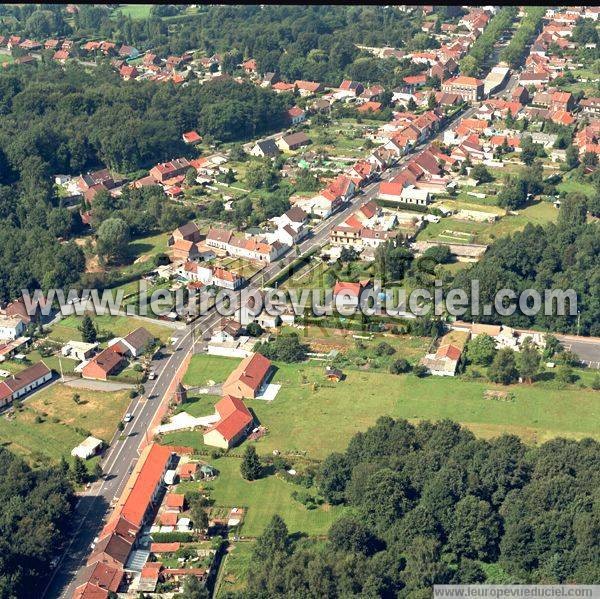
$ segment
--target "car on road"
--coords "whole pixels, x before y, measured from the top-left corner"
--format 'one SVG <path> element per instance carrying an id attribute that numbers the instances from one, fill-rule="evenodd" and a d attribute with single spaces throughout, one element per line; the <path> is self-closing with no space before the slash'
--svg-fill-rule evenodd
<path id="1" fill-rule="evenodd" d="M 157 376 L 155 371 L 153 370 L 151 370 L 148 375 L 148 379 L 150 380 L 154 380 L 156 377 Z"/>
<path id="2" fill-rule="evenodd" d="M 126 414 L 123 420 L 124 420 L 125 423 L 127 423 L 133 420 L 133 414 L 129 413 L 126 413 Z"/>

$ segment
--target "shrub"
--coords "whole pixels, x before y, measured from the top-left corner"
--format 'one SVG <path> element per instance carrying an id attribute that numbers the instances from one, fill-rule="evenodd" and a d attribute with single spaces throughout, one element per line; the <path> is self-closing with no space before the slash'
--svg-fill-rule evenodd
<path id="1" fill-rule="evenodd" d="M 398 359 L 393 362 L 390 366 L 390 374 L 400 374 L 409 372 L 412 368 L 410 363 L 404 359 Z"/>
<path id="2" fill-rule="evenodd" d="M 389 356 L 394 354 L 396 350 L 387 342 L 380 342 L 375 349 L 375 354 L 378 356 Z"/>

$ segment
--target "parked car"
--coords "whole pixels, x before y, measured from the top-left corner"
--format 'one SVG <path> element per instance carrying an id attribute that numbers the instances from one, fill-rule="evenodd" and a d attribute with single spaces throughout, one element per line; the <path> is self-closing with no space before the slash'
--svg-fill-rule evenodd
<path id="1" fill-rule="evenodd" d="M 133 414 L 129 413 L 127 413 L 124 418 L 123 420 L 127 423 L 133 420 Z"/>

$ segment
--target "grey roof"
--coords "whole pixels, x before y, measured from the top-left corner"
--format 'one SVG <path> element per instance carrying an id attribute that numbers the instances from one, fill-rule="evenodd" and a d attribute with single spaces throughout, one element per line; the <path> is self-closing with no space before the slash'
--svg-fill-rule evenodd
<path id="1" fill-rule="evenodd" d="M 275 155 L 279 154 L 279 150 L 273 139 L 268 139 L 266 140 L 258 141 L 257 144 L 261 151 L 266 155 Z"/>

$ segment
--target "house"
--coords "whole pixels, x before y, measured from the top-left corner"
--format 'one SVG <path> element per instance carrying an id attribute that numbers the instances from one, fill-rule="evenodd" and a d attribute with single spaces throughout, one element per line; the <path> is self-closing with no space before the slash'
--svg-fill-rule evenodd
<path id="1" fill-rule="evenodd" d="M 359 304 L 362 293 L 371 287 L 371 282 L 368 280 L 363 280 L 356 283 L 349 282 L 337 281 L 333 290 L 333 298 L 335 307 L 339 309 L 356 308 Z"/>
<path id="2" fill-rule="evenodd" d="M 459 95 L 466 101 L 475 101 L 479 100 L 483 97 L 484 85 L 483 81 L 473 77 L 458 76 L 445 81 L 442 85 L 442 91 L 449 93 L 455 93 Z"/>
<path id="3" fill-rule="evenodd" d="M 437 376 L 455 376 L 462 354 L 462 349 L 456 345 L 449 343 L 443 343 L 434 354 L 428 354 L 421 360 L 421 364 L 426 367 L 431 374 Z"/>
<path id="4" fill-rule="evenodd" d="M 242 325 L 238 322 L 232 319 L 223 318 L 220 322 L 215 332 L 211 338 L 211 342 L 226 343 L 234 342 L 240 335 L 242 331 Z"/>
<path id="5" fill-rule="evenodd" d="M 358 107 L 357 111 L 360 113 L 369 113 L 369 112 L 373 113 L 381 111 L 382 104 L 379 102 L 372 101 L 368 101 Z"/>
<path id="6" fill-rule="evenodd" d="M 212 268 L 212 284 L 218 287 L 234 290 L 236 290 L 242 287 L 246 284 L 246 279 L 242 276 L 234 272 L 224 268 Z"/>
<path id="7" fill-rule="evenodd" d="M 278 81 L 278 77 L 276 73 L 274 72 L 268 72 L 263 75 L 263 77 L 261 83 L 262 88 L 263 87 L 267 87 L 271 86 L 277 82 Z"/>
<path id="8" fill-rule="evenodd" d="M 257 396 L 267 377 L 271 370 L 271 362 L 265 357 L 258 353 L 254 353 L 243 359 L 240 363 L 224 382 L 222 388 L 223 394 L 232 396 L 238 398 L 246 398 L 251 399 Z"/>
<path id="9" fill-rule="evenodd" d="M 123 355 L 129 355 L 136 358 L 143 354 L 155 341 L 155 337 L 146 329 L 143 327 L 139 327 L 122 338 L 116 338 L 109 341 L 109 347 L 113 348 L 117 345 L 116 350 Z"/>
<path id="10" fill-rule="evenodd" d="M 41 361 L 16 374 L 11 376 L 0 382 L 0 408 L 7 406 L 15 400 L 25 395 L 52 379 L 52 372 L 43 361 Z"/>
<path id="11" fill-rule="evenodd" d="M 136 67 L 124 64 L 119 69 L 119 74 L 124 81 L 128 81 L 137 78 L 140 74 Z"/>
<path id="12" fill-rule="evenodd" d="M 117 186 L 112 175 L 108 169 L 102 169 L 94 172 L 88 172 L 80 176 L 77 180 L 77 185 L 83 192 L 95 186 L 100 185 L 104 186 L 104 188 L 110 190 Z"/>
<path id="13" fill-rule="evenodd" d="M 174 230 L 168 241 L 168 245 L 171 246 L 178 241 L 186 241 L 194 243 L 201 242 L 202 236 L 198 227 L 192 220 Z"/>
<path id="14" fill-rule="evenodd" d="M 273 139 L 267 139 L 260 141 L 256 142 L 252 148 L 249 153 L 254 156 L 263 157 L 274 157 L 280 154 L 280 151 L 277 145 Z"/>
<path id="15" fill-rule="evenodd" d="M 294 87 L 298 90 L 301 96 L 309 96 L 316 93 L 322 92 L 324 89 L 322 84 L 318 82 L 309 81 L 301 80 L 296 80 L 293 85 L 292 89 L 293 91 Z"/>
<path id="16" fill-rule="evenodd" d="M 147 562 L 142 568 L 139 579 L 137 590 L 141 593 L 154 593 L 158 584 L 160 575 L 163 565 L 161 562 Z"/>
<path id="17" fill-rule="evenodd" d="M 169 510 L 171 510 L 180 512 L 184 511 L 185 503 L 185 495 L 177 493 L 168 493 L 165 498 L 163 505 Z"/>
<path id="18" fill-rule="evenodd" d="M 286 119 L 289 124 L 294 125 L 298 124 L 306 120 L 306 112 L 298 106 L 294 106 L 286 111 Z"/>
<path id="19" fill-rule="evenodd" d="M 586 98 L 579 101 L 579 106 L 584 114 L 588 114 L 596 116 L 600 115 L 600 97 L 593 97 L 591 98 Z"/>
<path id="20" fill-rule="evenodd" d="M 185 158 L 180 158 L 167 162 L 158 164 L 151 169 L 150 169 L 149 173 L 157 182 L 162 183 L 180 175 L 185 175 L 189 168 L 191 168 L 190 162 Z"/>
<path id="21" fill-rule="evenodd" d="M 557 91 L 552 93 L 550 106 L 553 110 L 570 111 L 574 108 L 575 102 L 574 98 L 572 93 L 568 92 L 561 91 Z"/>
<path id="22" fill-rule="evenodd" d="M 354 96 L 358 96 L 364 92 L 364 86 L 360 83 L 354 81 L 348 80 L 344 80 L 339 87 L 339 90 L 349 92 Z"/>
<path id="23" fill-rule="evenodd" d="M 82 378 L 107 381 L 109 376 L 114 374 L 122 367 L 124 360 L 123 355 L 113 346 L 105 349 L 94 357 L 81 369 Z"/>
<path id="24" fill-rule="evenodd" d="M 55 52 L 52 59 L 63 64 L 67 61 L 70 56 L 69 52 L 66 50 L 59 50 Z"/>
<path id="25" fill-rule="evenodd" d="M 73 599 L 107 599 L 110 593 L 117 593 L 121 585 L 124 575 L 124 571 L 120 568 L 108 565 L 100 562 L 96 562 L 83 568 L 75 582 L 75 590 L 73 594 Z"/>
<path id="26" fill-rule="evenodd" d="M 241 65 L 244 70 L 248 73 L 256 73 L 257 71 L 257 63 L 255 59 L 250 59 L 245 61 L 241 64 Z"/>
<path id="27" fill-rule="evenodd" d="M 295 228 L 298 228 L 303 225 L 307 223 L 309 217 L 307 213 L 298 206 L 294 206 L 287 211 L 282 215 L 273 219 L 279 226 L 291 225 Z"/>
<path id="28" fill-rule="evenodd" d="M 190 131 L 182 134 L 182 138 L 184 142 L 184 143 L 188 144 L 193 145 L 200 143 L 202 141 L 202 137 L 195 131 Z"/>
<path id="29" fill-rule="evenodd" d="M 14 340 L 21 336 L 25 330 L 25 324 L 23 320 L 20 316 L 11 316 L 0 314 L 0 340 Z"/>
<path id="30" fill-rule="evenodd" d="M 296 86 L 293 84 L 279 81 L 273 84 L 272 83 L 271 89 L 277 93 L 291 92 L 294 91 L 294 90 Z"/>
<path id="31" fill-rule="evenodd" d="M 203 440 L 206 445 L 227 449 L 235 445 L 241 441 L 249 431 L 252 426 L 254 420 L 252 415 L 241 399 L 225 394 L 223 398 L 215 405 L 215 412 L 219 419 L 216 423 L 203 434 Z"/>
<path id="32" fill-rule="evenodd" d="M 303 132 L 298 132 L 294 133 L 285 135 L 279 139 L 276 143 L 278 148 L 284 151 L 292 151 L 309 144 L 310 140 L 307 135 Z"/>
<path id="33" fill-rule="evenodd" d="M 139 51 L 134 47 L 127 45 L 123 44 L 119 50 L 118 55 L 122 58 L 129 58 L 134 59 L 139 56 Z"/>

